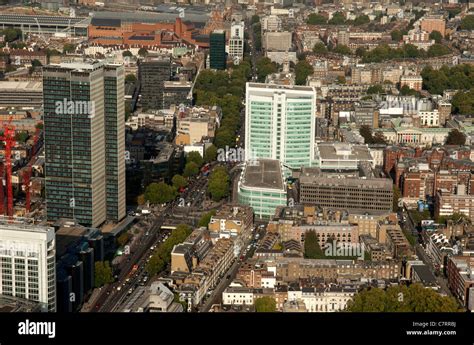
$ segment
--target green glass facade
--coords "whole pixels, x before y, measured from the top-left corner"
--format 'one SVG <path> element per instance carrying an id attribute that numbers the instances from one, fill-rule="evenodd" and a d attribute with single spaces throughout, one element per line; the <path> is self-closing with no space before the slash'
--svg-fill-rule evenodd
<path id="1" fill-rule="evenodd" d="M 315 116 L 315 102 L 316 94 L 313 88 L 300 86 L 298 90 L 290 87 L 273 86 L 266 84 L 248 83 L 247 87 L 246 118 L 246 145 L 247 159 L 254 158 L 267 158 L 279 160 L 291 168 L 299 168 L 303 166 L 311 166 L 314 156 Z"/>
<path id="2" fill-rule="evenodd" d="M 252 207 L 256 218 L 268 219 L 275 214 L 275 209 L 279 206 L 285 206 L 287 203 L 287 199 L 286 192 L 282 190 L 283 191 L 273 190 L 275 191 L 266 190 L 262 190 L 257 188 L 244 186 L 241 185 L 239 189 L 238 198 L 240 204 L 248 205 Z"/>
<path id="3" fill-rule="evenodd" d="M 226 68 L 226 50 L 225 52 L 226 43 L 225 32 L 221 30 L 215 31 L 210 34 L 210 69 L 225 70 Z"/>

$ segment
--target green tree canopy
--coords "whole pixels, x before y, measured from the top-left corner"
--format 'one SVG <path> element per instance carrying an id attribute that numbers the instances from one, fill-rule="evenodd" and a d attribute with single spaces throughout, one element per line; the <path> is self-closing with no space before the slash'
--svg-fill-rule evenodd
<path id="1" fill-rule="evenodd" d="M 187 163 L 192 162 L 196 163 L 197 166 L 200 167 L 202 166 L 204 161 L 203 158 L 199 152 L 196 151 L 192 151 L 188 153 L 186 159 Z"/>
<path id="2" fill-rule="evenodd" d="M 353 25 L 354 24 L 356 26 L 367 24 L 370 22 L 370 18 L 366 15 L 361 15 L 355 18 Z"/>
<path id="3" fill-rule="evenodd" d="M 126 232 L 123 232 L 117 239 L 117 244 L 121 247 L 125 246 L 127 244 L 131 237 L 130 233 Z"/>
<path id="4" fill-rule="evenodd" d="M 95 264 L 94 280 L 95 280 L 94 284 L 96 288 L 100 287 L 106 284 L 112 283 L 114 280 L 112 272 L 112 270 L 108 261 L 104 262 L 105 261 L 96 261 Z"/>
<path id="5" fill-rule="evenodd" d="M 154 276 L 164 270 L 171 260 L 171 252 L 174 246 L 178 244 L 183 242 L 192 232 L 192 228 L 184 224 L 180 224 L 172 232 L 168 239 L 163 243 L 156 248 L 145 268 L 148 273 L 152 276 Z"/>
<path id="6" fill-rule="evenodd" d="M 153 183 L 147 186 L 144 195 L 145 199 L 153 204 L 157 204 L 166 203 L 172 200 L 176 197 L 176 190 L 172 187 L 163 182 Z"/>
<path id="7" fill-rule="evenodd" d="M 269 296 L 266 296 L 258 298 L 254 301 L 256 312 L 275 312 L 276 310 L 276 300 L 273 298 Z"/>
<path id="8" fill-rule="evenodd" d="M 459 131 L 458 129 L 454 128 L 448 134 L 446 141 L 446 145 L 464 145 L 466 140 L 466 138 L 465 134 Z"/>
<path id="9" fill-rule="evenodd" d="M 230 180 L 229 175 L 225 167 L 216 167 L 210 175 L 208 185 L 208 190 L 207 190 L 211 197 L 213 201 L 219 201 L 224 197 L 228 196 L 229 192 L 229 186 Z"/>
<path id="10" fill-rule="evenodd" d="M 212 145 L 210 145 L 206 150 L 204 154 L 204 160 L 207 164 L 208 163 L 215 161 L 217 158 L 217 150 L 216 146 Z"/>
<path id="11" fill-rule="evenodd" d="M 328 21 L 328 24 L 333 25 L 342 25 L 346 22 L 344 14 L 341 12 L 337 12 L 335 13 L 334 13 L 332 18 Z"/>
<path id="12" fill-rule="evenodd" d="M 423 287 L 421 284 L 413 284 L 408 287 L 403 285 L 392 286 L 385 290 L 374 288 L 366 289 L 355 295 L 354 299 L 348 303 L 347 310 L 351 312 L 457 312 L 461 311 L 456 300 L 452 297 L 443 296 L 432 289 Z"/>
<path id="13" fill-rule="evenodd" d="M 148 55 L 148 51 L 147 49 L 142 47 L 142 48 L 139 49 L 138 54 L 139 56 L 144 57 Z"/>
<path id="14" fill-rule="evenodd" d="M 196 163 L 191 161 L 191 162 L 186 163 L 184 170 L 183 175 L 188 178 L 197 175 L 199 172 L 199 167 Z"/>
<path id="15" fill-rule="evenodd" d="M 384 93 L 384 89 L 380 84 L 376 84 L 371 86 L 367 89 L 367 94 L 371 95 L 374 94 L 380 94 Z"/>
<path id="16" fill-rule="evenodd" d="M 474 15 L 471 14 L 466 16 L 461 20 L 460 27 L 463 30 L 474 30 Z"/>
<path id="17" fill-rule="evenodd" d="M 130 51 L 126 50 L 122 52 L 122 56 L 125 57 L 133 57 L 133 55 Z"/>
<path id="18" fill-rule="evenodd" d="M 324 258 L 324 254 L 321 248 L 320 248 L 317 236 L 315 232 L 315 231 L 310 230 L 312 231 L 307 231 L 305 235 L 304 246 L 304 256 L 305 258 L 314 259 L 319 259 Z"/>
<path id="19" fill-rule="evenodd" d="M 135 83 L 137 80 L 136 76 L 133 74 L 127 74 L 125 78 L 125 82 L 128 83 Z"/>
<path id="20" fill-rule="evenodd" d="M 347 46 L 346 45 L 338 44 L 333 50 L 333 52 L 338 54 L 345 55 L 351 55 L 352 53 L 351 49 Z"/>
<path id="21" fill-rule="evenodd" d="M 215 210 L 211 210 L 211 211 L 204 213 L 201 217 L 198 223 L 198 226 L 201 227 L 207 227 L 212 217 L 213 216 L 217 213 L 216 212 Z"/>
<path id="22" fill-rule="evenodd" d="M 434 30 L 429 34 L 429 38 L 436 41 L 434 42 L 440 44 L 443 38 L 442 34 L 438 31 Z"/>
<path id="23" fill-rule="evenodd" d="M 173 176 L 172 180 L 172 184 L 174 188 L 178 189 L 186 186 L 188 182 L 187 181 L 184 177 L 178 174 L 177 174 Z"/>
<path id="24" fill-rule="evenodd" d="M 306 85 L 306 81 L 308 76 L 312 75 L 314 72 L 314 70 L 311 64 L 310 64 L 305 60 L 299 60 L 295 67 L 295 81 L 296 85 Z"/>
<path id="25" fill-rule="evenodd" d="M 453 97 L 451 101 L 453 108 L 453 112 L 459 114 L 468 115 L 474 113 L 474 88 L 470 89 L 472 90 L 466 91 L 458 91 Z"/>
<path id="26" fill-rule="evenodd" d="M 322 25 L 327 24 L 327 18 L 324 16 L 319 14 L 313 13 L 309 15 L 307 20 L 306 23 L 310 25 Z"/>
<path id="27" fill-rule="evenodd" d="M 70 43 L 65 43 L 63 47 L 63 53 L 73 53 L 75 51 L 76 47 L 74 44 Z"/>
<path id="28" fill-rule="evenodd" d="M 313 48 L 313 52 L 316 54 L 325 54 L 329 51 L 328 50 L 326 46 L 323 42 L 319 42 L 315 44 Z"/>

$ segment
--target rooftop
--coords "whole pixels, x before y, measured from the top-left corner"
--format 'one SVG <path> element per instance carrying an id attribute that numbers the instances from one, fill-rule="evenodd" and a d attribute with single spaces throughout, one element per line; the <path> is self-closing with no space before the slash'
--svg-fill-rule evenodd
<path id="1" fill-rule="evenodd" d="M 243 175 L 243 184 L 249 187 L 264 188 L 273 189 L 284 190 L 284 185 L 282 175 L 282 171 L 279 160 L 261 159 L 256 160 L 258 161 L 250 162 L 246 162 L 245 169 Z"/>

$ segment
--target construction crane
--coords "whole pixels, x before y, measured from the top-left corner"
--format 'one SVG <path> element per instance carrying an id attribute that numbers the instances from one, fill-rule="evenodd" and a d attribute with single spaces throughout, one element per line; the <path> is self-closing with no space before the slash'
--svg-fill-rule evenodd
<path id="1" fill-rule="evenodd" d="M 12 178 L 12 164 L 11 157 L 12 149 L 15 145 L 15 128 L 12 122 L 12 117 L 10 117 L 7 123 L 3 123 L 2 127 L 3 129 L 3 134 L 0 138 L 0 140 L 5 142 L 5 155 L 4 159 L 6 170 L 6 179 L 7 201 L 7 214 L 10 220 L 13 220 L 13 201 Z"/>
<path id="2" fill-rule="evenodd" d="M 27 215 L 30 211 L 31 203 L 30 188 L 30 184 L 32 173 L 32 166 L 36 159 L 38 150 L 37 145 L 38 139 L 40 132 L 40 128 L 36 127 L 36 131 L 35 131 L 32 149 L 32 155 L 30 160 L 27 165 L 26 169 L 24 169 L 22 174 L 23 180 L 24 189 L 26 198 L 25 203 L 25 209 Z"/>

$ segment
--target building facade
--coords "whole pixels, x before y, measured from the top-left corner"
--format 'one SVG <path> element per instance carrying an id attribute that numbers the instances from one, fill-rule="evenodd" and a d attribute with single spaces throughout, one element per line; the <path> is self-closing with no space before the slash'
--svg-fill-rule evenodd
<path id="1" fill-rule="evenodd" d="M 246 159 L 255 158 L 266 158 L 279 160 L 291 168 L 299 168 L 303 166 L 310 166 L 314 157 L 314 136 L 315 130 L 316 96 L 315 88 L 303 86 L 270 85 L 254 83 L 247 83 L 246 94 L 246 113 L 245 134 Z"/>
<path id="2" fill-rule="evenodd" d="M 39 303 L 43 311 L 48 311 L 52 312 L 56 311 L 56 264 L 55 257 L 56 253 L 55 242 L 55 234 L 53 228 L 33 225 L 19 224 L 0 224 L 0 230 L 1 234 L 0 239 L 0 261 L 1 265 L 0 284 L 0 295 L 12 296 L 29 300 Z"/>

